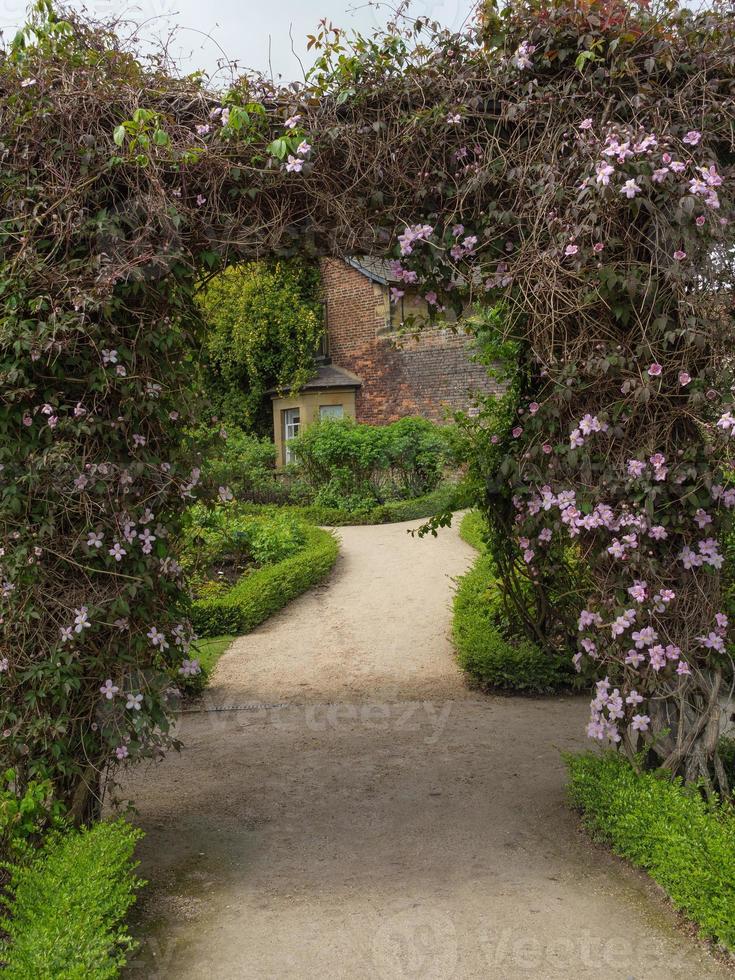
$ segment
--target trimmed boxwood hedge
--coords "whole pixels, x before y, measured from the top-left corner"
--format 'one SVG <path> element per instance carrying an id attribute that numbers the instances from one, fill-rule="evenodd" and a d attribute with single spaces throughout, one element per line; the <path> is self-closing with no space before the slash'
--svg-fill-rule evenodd
<path id="1" fill-rule="evenodd" d="M 668 894 L 673 904 L 700 927 L 702 934 L 735 951 L 735 814 L 731 804 L 707 804 L 696 787 L 684 787 L 679 781 L 657 772 L 638 772 L 618 753 L 608 752 L 601 755 L 592 753 L 564 757 L 570 772 L 569 796 L 572 804 L 582 812 L 585 824 L 595 836 L 609 844 L 615 852 L 646 871 Z"/>
<path id="2" fill-rule="evenodd" d="M 461 522 L 459 530 L 460 535 L 465 542 L 469 544 L 481 553 L 486 550 L 485 539 L 485 534 L 487 530 L 486 522 L 482 513 L 477 510 L 473 510 L 464 515 Z"/>
<path id="3" fill-rule="evenodd" d="M 52 833 L 38 852 L 12 869 L 7 898 L 3 899 L 9 913 L 0 919 L 0 927 L 7 937 L 0 944 L 0 960 L 4 964 L 3 975 L 8 980 L 53 980 L 59 978 L 94 980 L 117 977 L 128 956 L 137 947 L 127 931 L 125 919 L 137 889 L 144 883 L 134 876 L 133 850 L 142 833 L 123 820 L 97 823 L 88 829 Z"/>
<path id="4" fill-rule="evenodd" d="M 191 619 L 195 630 L 200 637 L 212 637 L 226 634 L 237 635 L 249 632 L 293 599 L 324 579 L 332 568 L 338 553 L 338 542 L 332 534 L 319 528 L 308 527 L 306 546 L 298 553 L 276 564 L 264 567 L 242 577 L 226 594 L 194 601 Z"/>
<path id="5" fill-rule="evenodd" d="M 485 520 L 479 512 L 474 511 L 464 515 L 459 531 L 465 541 L 481 551 L 471 570 L 459 579 L 453 605 L 453 635 L 458 662 L 473 684 L 483 689 L 499 689 L 534 694 L 544 694 L 571 687 L 577 679 L 569 657 L 553 657 L 525 638 L 506 638 L 500 628 L 504 614 L 501 600 L 497 590 L 491 556 L 486 553 L 484 541 Z"/>
<path id="6" fill-rule="evenodd" d="M 460 484 L 446 482 L 431 492 L 422 496 L 405 500 L 391 501 L 363 510 L 356 511 L 314 504 L 277 506 L 240 504 L 241 513 L 266 514 L 283 513 L 297 517 L 309 523 L 331 527 L 396 523 L 427 518 L 451 510 L 458 510 L 468 506 L 467 490 Z"/>

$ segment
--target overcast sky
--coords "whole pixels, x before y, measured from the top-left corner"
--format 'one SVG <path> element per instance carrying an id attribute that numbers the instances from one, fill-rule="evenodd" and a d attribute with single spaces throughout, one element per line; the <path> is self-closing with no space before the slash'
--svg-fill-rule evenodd
<path id="1" fill-rule="evenodd" d="M 86 7 L 95 15 L 104 18 L 126 15 L 131 19 L 144 24 L 143 37 L 167 36 L 172 27 L 178 27 L 177 39 L 172 49 L 185 72 L 201 68 L 214 74 L 223 49 L 228 59 L 238 61 L 241 67 L 269 71 L 269 60 L 275 75 L 281 74 L 286 81 L 302 77 L 298 61 L 292 52 L 289 31 L 293 34 L 294 47 L 305 63 L 310 62 L 306 50 L 306 34 L 313 33 L 321 17 L 327 17 L 337 26 L 365 31 L 385 22 L 390 16 L 390 8 L 359 0 L 135 0 L 128 4 L 121 0 L 87 0 Z M 413 0 L 411 10 L 414 15 L 428 14 L 450 28 L 460 27 L 473 5 L 472 0 Z M 27 0 L 0 0 L 0 24 L 6 36 L 23 23 Z M 70 5 L 79 8 L 84 4 L 75 1 Z"/>

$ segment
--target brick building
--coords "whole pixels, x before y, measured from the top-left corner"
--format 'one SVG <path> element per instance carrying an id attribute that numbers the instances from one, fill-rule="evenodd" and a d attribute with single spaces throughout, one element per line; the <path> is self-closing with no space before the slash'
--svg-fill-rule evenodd
<path id="1" fill-rule="evenodd" d="M 406 295 L 397 303 L 390 303 L 390 288 L 397 284 L 385 262 L 364 258 L 347 260 L 324 259 L 321 267 L 325 308 L 326 340 L 315 378 L 294 395 L 273 394 L 274 428 L 280 463 L 289 462 L 288 441 L 316 418 L 351 416 L 364 423 L 383 424 L 414 414 L 441 423 L 451 411 L 470 408 L 474 392 L 494 392 L 498 389 L 482 365 L 472 362 L 473 340 L 461 330 L 455 332 L 448 326 L 424 326 L 417 338 L 399 335 L 400 324 L 413 313 L 423 318 L 427 312 L 426 303 L 401 284 Z"/>

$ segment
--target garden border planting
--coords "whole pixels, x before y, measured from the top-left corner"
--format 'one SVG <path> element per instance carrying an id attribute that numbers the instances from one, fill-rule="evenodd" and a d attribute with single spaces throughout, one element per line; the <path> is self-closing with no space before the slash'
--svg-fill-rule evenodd
<path id="1" fill-rule="evenodd" d="M 301 551 L 275 564 L 261 568 L 241 578 L 225 595 L 197 600 L 192 605 L 192 621 L 194 628 L 200 637 L 211 637 L 223 635 L 241 635 L 249 632 L 289 602 L 323 580 L 330 572 L 337 557 L 340 544 L 334 535 L 320 528 L 307 527 L 307 544 Z"/>
<path id="2" fill-rule="evenodd" d="M 362 526 L 404 522 L 432 517 L 450 510 L 456 510 L 467 505 L 466 494 L 458 484 L 444 483 L 429 493 L 415 498 L 378 504 L 366 511 L 352 511 L 340 508 L 314 504 L 295 505 L 241 504 L 242 513 L 265 514 L 285 513 L 312 523 L 327 527 L 352 526 Z"/>
<path id="3" fill-rule="evenodd" d="M 460 527 L 460 536 L 480 553 L 471 569 L 459 578 L 453 604 L 453 639 L 457 652 L 457 660 L 472 684 L 484 689 L 499 689 L 530 694 L 547 694 L 570 688 L 575 677 L 570 658 L 552 657 L 524 638 L 512 641 L 505 638 L 492 620 L 492 607 L 488 599 L 491 584 L 495 581 L 492 559 L 486 552 L 483 537 L 483 517 L 478 511 L 471 511 L 463 517 Z"/>
<path id="4" fill-rule="evenodd" d="M 10 980 L 61 977 L 101 980 L 116 977 L 137 944 L 130 936 L 124 919 L 135 900 L 135 892 L 145 883 L 135 876 L 134 848 L 143 833 L 123 820 L 99 822 L 90 828 L 51 834 L 38 852 L 28 860 L 12 866 L 9 895 L 4 901 L 9 913 L 0 918 L 0 927 L 8 937 L 0 946 L 0 961 L 4 962 L 3 975 Z"/>
<path id="5" fill-rule="evenodd" d="M 584 823 L 593 836 L 609 844 L 615 853 L 646 871 L 667 893 L 673 905 L 700 928 L 701 933 L 735 952 L 735 816 L 729 804 L 707 803 L 696 786 L 686 788 L 679 780 L 657 772 L 637 772 L 621 755 L 608 751 L 601 755 L 590 753 L 565 756 L 570 775 L 569 794 L 571 802 L 582 814 Z"/>

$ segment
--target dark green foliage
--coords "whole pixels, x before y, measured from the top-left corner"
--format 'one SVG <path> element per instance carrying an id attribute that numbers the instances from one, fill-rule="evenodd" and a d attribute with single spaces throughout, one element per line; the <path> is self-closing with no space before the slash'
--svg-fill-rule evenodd
<path id="1" fill-rule="evenodd" d="M 582 811 L 585 822 L 594 834 L 611 845 L 614 851 L 648 872 L 665 890 L 677 908 L 699 925 L 703 933 L 735 951 L 735 815 L 729 805 L 709 805 L 695 787 L 685 789 L 680 782 L 654 772 L 637 773 L 620 755 L 611 752 L 603 755 L 586 754 L 566 757 L 570 775 L 569 795 L 573 805 Z"/>
<path id="2" fill-rule="evenodd" d="M 0 947 L 0 957 L 6 964 L 3 975 L 10 980 L 99 980 L 116 977 L 135 945 L 125 926 L 125 917 L 142 882 L 135 877 L 132 859 L 135 843 L 143 835 L 124 821 L 98 823 L 89 829 L 51 835 L 33 857 L 13 868 L 7 904 L 8 914 L 0 920 L 0 926 L 8 938 Z"/>
<path id="3" fill-rule="evenodd" d="M 219 416 L 228 423 L 254 429 L 264 435 L 271 431 L 270 405 L 266 395 L 267 389 L 302 385 L 313 374 L 315 354 L 323 331 L 318 266 L 302 259 L 253 262 L 228 268 L 207 283 L 197 296 L 206 326 L 204 344 L 204 382 L 208 398 Z"/>
<path id="4" fill-rule="evenodd" d="M 306 429 L 292 445 L 299 469 L 306 483 L 313 489 L 315 505 L 360 513 L 392 500 L 410 499 L 428 493 L 439 484 L 449 454 L 447 437 L 440 427 L 420 418 L 406 418 L 385 426 L 358 424 L 347 418 L 339 420 L 325 420 Z"/>
<path id="5" fill-rule="evenodd" d="M 720 758 L 725 770 L 730 783 L 731 790 L 735 789 L 735 739 L 731 730 L 720 739 L 718 749 Z"/>
<path id="6" fill-rule="evenodd" d="M 459 664 L 467 673 L 472 681 L 482 688 L 499 688 L 533 694 L 546 693 L 573 685 L 575 676 L 570 658 L 550 655 L 522 636 L 508 636 L 503 634 L 503 626 L 507 623 L 504 607 L 493 572 L 493 562 L 487 554 L 481 554 L 470 571 L 460 578 L 454 600 L 453 635 Z"/>
<path id="7" fill-rule="evenodd" d="M 564 657 L 576 647 L 576 617 L 589 592 L 585 568 L 575 547 L 556 542 L 536 552 L 534 564 L 537 574 L 532 575 L 519 544 L 513 500 L 517 488 L 510 477 L 518 466 L 514 456 L 517 440 L 513 434 L 519 424 L 528 424 L 527 406 L 538 386 L 537 368 L 522 337 L 522 323 L 503 303 L 490 307 L 480 307 L 468 321 L 477 338 L 480 360 L 503 387 L 503 396 L 485 395 L 478 398 L 479 412 L 475 417 L 457 414 L 457 437 L 462 455 L 468 466 L 468 485 L 472 488 L 474 501 L 485 520 L 483 541 L 492 559 L 497 591 L 503 598 L 511 635 L 525 637 L 535 645 L 544 648 L 551 657 Z"/>
<path id="8" fill-rule="evenodd" d="M 192 432 L 192 448 L 201 458 L 202 478 L 206 484 L 215 488 L 226 487 L 231 490 L 236 500 L 259 503 L 284 503 L 289 497 L 289 486 L 275 468 L 276 453 L 272 440 L 248 433 L 234 425 L 222 426 L 201 426 Z"/>
<path id="9" fill-rule="evenodd" d="M 273 565 L 258 569 L 243 578 L 225 594 L 198 600 L 193 603 L 192 620 L 195 630 L 200 636 L 209 637 L 225 634 L 242 634 L 250 631 L 294 598 L 325 578 L 331 569 L 338 554 L 338 542 L 333 535 L 318 528 L 306 528 L 306 546 L 297 553 Z"/>
<path id="10" fill-rule="evenodd" d="M 529 640 L 513 608 L 508 605 L 498 579 L 495 561 L 487 543 L 493 540 L 484 512 L 472 511 L 465 515 L 460 526 L 460 536 L 481 553 L 473 568 L 459 580 L 454 606 L 454 637 L 460 664 L 480 687 L 496 687 L 533 693 L 544 693 L 578 684 L 579 680 L 568 653 L 556 654 Z"/>
<path id="11" fill-rule="evenodd" d="M 196 594 L 219 592 L 226 587 L 227 582 L 245 572 L 271 565 L 297 553 L 306 544 L 306 530 L 302 522 L 293 515 L 278 509 L 259 515 L 244 513 L 235 504 L 210 508 L 195 504 L 186 515 L 180 561 Z"/>
<path id="12" fill-rule="evenodd" d="M 16 769 L 7 769 L 0 778 L 0 860 L 15 859 L 23 854 L 27 846 L 35 844 L 44 833 L 60 825 L 63 814 L 63 805 L 54 799 L 51 780 L 40 781 L 31 780 L 25 786 L 19 785 Z M 0 881 L 4 877 L 0 870 Z"/>

